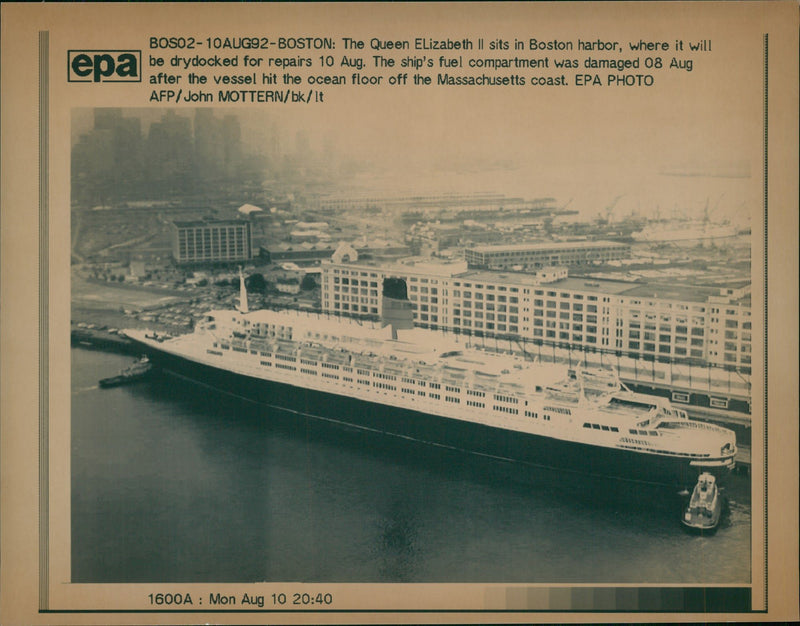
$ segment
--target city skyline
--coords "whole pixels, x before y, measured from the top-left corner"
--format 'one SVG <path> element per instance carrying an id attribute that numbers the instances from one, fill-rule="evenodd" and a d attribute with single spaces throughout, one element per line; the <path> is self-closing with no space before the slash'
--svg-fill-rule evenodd
<path id="1" fill-rule="evenodd" d="M 226 108 L 122 109 L 124 116 L 141 120 L 143 134 L 170 110 L 177 117 L 192 121 L 200 110 L 211 111 L 214 118 L 234 117 L 240 125 L 242 148 L 252 156 L 289 161 L 298 168 L 314 164 L 328 168 L 347 161 L 347 170 L 336 170 L 331 182 L 344 190 L 397 194 L 420 193 L 496 192 L 529 198 L 549 196 L 569 204 L 585 219 L 604 212 L 614 202 L 616 219 L 632 214 L 662 218 L 702 218 L 709 205 L 715 209 L 714 218 L 744 225 L 759 207 L 758 156 L 751 148 L 759 145 L 746 116 L 756 114 L 749 101 L 714 115 L 706 102 L 690 100 L 681 112 L 654 108 L 652 122 L 644 125 L 593 119 L 592 102 L 597 96 L 563 110 L 555 120 L 530 111 L 527 118 L 481 121 L 479 131 L 469 131 L 480 122 L 461 107 L 451 107 L 446 100 L 429 117 L 401 128 L 391 116 L 370 114 L 353 118 L 354 113 L 333 105 L 324 119 L 312 113 L 272 112 Z M 90 124 L 91 110 L 73 111 L 73 145 Z M 504 102 L 520 113 L 526 108 L 515 98 Z M 549 114 L 558 108 L 557 101 L 543 108 Z M 668 117 L 680 117 L 681 126 L 676 129 Z M 553 129 L 571 129 L 568 135 L 553 134 Z M 280 182 L 282 177 L 279 171 L 273 177 Z"/>

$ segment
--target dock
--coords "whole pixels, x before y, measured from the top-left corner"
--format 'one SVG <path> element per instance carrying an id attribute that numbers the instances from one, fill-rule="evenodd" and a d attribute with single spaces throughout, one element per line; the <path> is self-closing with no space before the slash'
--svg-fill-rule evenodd
<path id="1" fill-rule="evenodd" d="M 736 458 L 736 468 L 734 471 L 745 474 L 750 474 L 751 468 L 751 447 L 740 445 L 738 448 Z"/>
<path id="2" fill-rule="evenodd" d="M 78 345 L 101 350 L 131 354 L 135 352 L 133 344 L 129 339 L 116 334 L 98 330 L 77 328 L 79 329 L 72 329 L 70 336 L 72 345 Z"/>

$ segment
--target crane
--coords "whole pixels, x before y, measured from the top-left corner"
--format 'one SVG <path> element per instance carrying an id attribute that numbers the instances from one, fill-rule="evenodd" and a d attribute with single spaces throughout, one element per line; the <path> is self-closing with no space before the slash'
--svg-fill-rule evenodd
<path id="1" fill-rule="evenodd" d="M 719 197 L 715 203 L 714 207 L 709 211 L 709 199 L 707 196 L 706 204 L 704 210 L 704 215 L 703 222 L 707 225 L 710 221 L 711 216 L 716 212 L 723 197 L 724 197 L 725 193 L 723 192 Z"/>
<path id="2" fill-rule="evenodd" d="M 605 223 L 610 224 L 611 222 L 611 217 L 614 209 L 618 202 L 626 194 L 620 194 L 622 195 L 617 195 L 605 209 Z"/>

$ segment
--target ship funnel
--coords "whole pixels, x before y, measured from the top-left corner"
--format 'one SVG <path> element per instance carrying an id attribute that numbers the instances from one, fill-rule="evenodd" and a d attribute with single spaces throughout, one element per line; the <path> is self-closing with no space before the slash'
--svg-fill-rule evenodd
<path id="1" fill-rule="evenodd" d="M 410 329 L 414 328 L 412 303 L 408 299 L 406 282 L 401 278 L 386 278 L 383 282 L 382 313 L 381 321 L 383 326 L 391 326 L 392 339 L 397 340 L 397 329 Z"/>
<path id="2" fill-rule="evenodd" d="M 242 270 L 241 265 L 239 268 L 240 292 L 240 296 L 239 311 L 242 313 L 249 313 L 248 305 L 247 290 L 246 291 L 245 281 Z"/>

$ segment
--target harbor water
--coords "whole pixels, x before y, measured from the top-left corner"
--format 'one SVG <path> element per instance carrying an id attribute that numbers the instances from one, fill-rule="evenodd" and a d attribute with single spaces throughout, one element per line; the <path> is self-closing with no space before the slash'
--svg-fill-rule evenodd
<path id="1" fill-rule="evenodd" d="M 77 348 L 72 349 L 71 458 L 72 582 L 525 582 L 529 583 L 748 584 L 751 576 L 751 510 L 749 478 L 733 475 L 724 484 L 729 506 L 714 536 L 689 535 L 679 521 L 686 496 L 634 482 L 593 479 L 584 475 L 516 465 L 306 421 L 161 373 L 131 385 L 102 389 L 96 382 L 129 366 L 133 357 Z"/>

